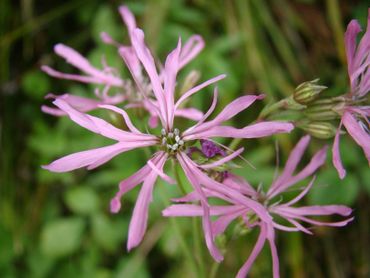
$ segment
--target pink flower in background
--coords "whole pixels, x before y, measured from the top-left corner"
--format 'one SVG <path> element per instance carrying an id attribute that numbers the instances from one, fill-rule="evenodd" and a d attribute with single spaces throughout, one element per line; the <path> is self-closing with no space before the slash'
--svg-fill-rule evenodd
<path id="1" fill-rule="evenodd" d="M 344 226 L 354 218 L 350 218 L 339 222 L 323 222 L 310 218 L 313 216 L 322 216 L 336 214 L 343 216 L 349 216 L 351 213 L 351 209 L 345 206 L 338 205 L 308 206 L 297 207 L 293 206 L 306 195 L 312 186 L 314 179 L 293 199 L 284 203 L 278 200 L 274 202 L 274 198 L 288 190 L 298 182 L 312 175 L 325 161 L 327 148 L 325 147 L 315 154 L 309 163 L 305 168 L 294 175 L 296 169 L 310 140 L 310 136 L 304 136 L 296 146 L 291 153 L 282 174 L 274 180 L 267 193 L 255 190 L 248 182 L 237 176 L 230 174 L 223 182 L 225 194 L 208 186 L 204 191 L 208 198 L 218 198 L 226 201 L 229 205 L 210 206 L 210 215 L 217 216 L 217 220 L 212 223 L 212 227 L 213 237 L 223 233 L 230 223 L 234 220 L 240 218 L 247 228 L 259 227 L 260 233 L 256 243 L 249 257 L 238 273 L 236 277 L 245 277 L 267 240 L 271 249 L 273 264 L 273 277 L 279 277 L 279 261 L 276 246 L 274 242 L 274 229 L 290 232 L 299 231 L 312 234 L 310 230 L 303 226 L 300 222 L 304 222 L 320 226 Z M 198 205 L 192 204 L 176 204 L 169 207 L 163 211 L 163 215 L 168 217 L 189 216 L 204 216 L 203 208 Z M 193 192 L 182 198 L 175 199 L 176 202 L 188 202 L 199 201 L 199 196 Z M 241 202 L 226 191 L 229 190 L 232 192 L 236 191 L 248 198 L 249 202 Z M 282 218 L 293 226 L 287 226 L 277 222 Z M 257 220 L 252 216 L 257 215 Z"/>
<path id="2" fill-rule="evenodd" d="M 107 109 L 122 115 L 129 130 L 125 131 L 117 128 L 102 119 L 80 112 L 63 99 L 55 99 L 54 104 L 71 118 L 74 122 L 91 131 L 116 141 L 113 145 L 77 153 L 61 158 L 43 168 L 56 172 L 64 172 L 83 167 L 91 169 L 101 165 L 119 154 L 133 149 L 151 146 L 157 146 L 159 150 L 148 160 L 146 165 L 137 172 L 120 183 L 118 192 L 111 202 L 111 212 L 117 212 L 121 209 L 120 199 L 127 192 L 139 184 L 143 183 L 136 203 L 129 228 L 128 249 L 135 247 L 141 242 L 146 229 L 149 203 L 151 202 L 153 187 L 158 176 L 170 183 L 174 183 L 173 179 L 163 172 L 165 161 L 170 157 L 176 158 L 184 170 L 188 178 L 201 201 L 204 216 L 203 225 L 207 245 L 211 253 L 216 260 L 221 260 L 222 256 L 214 245 L 208 204 L 203 189 L 205 187 L 222 193 L 246 205 L 255 206 L 255 212 L 268 224 L 270 220 L 262 205 L 253 201 L 236 191 L 230 190 L 223 185 L 214 181 L 201 171 L 198 167 L 186 154 L 188 145 L 194 143 L 193 141 L 210 139 L 215 137 L 236 138 L 257 138 L 271 135 L 276 133 L 289 132 L 293 129 L 293 124 L 281 122 L 260 122 L 240 129 L 221 125 L 249 106 L 255 101 L 263 97 L 251 95 L 238 98 L 229 104 L 212 120 L 207 120 L 217 104 L 217 91 L 215 91 L 212 104 L 210 108 L 195 125 L 182 132 L 174 126 L 174 119 L 180 108 L 181 104 L 191 96 L 205 87 L 222 79 L 226 76 L 220 75 L 192 88 L 186 92 L 175 102 L 176 75 L 186 60 L 183 55 L 186 44 L 183 48 L 180 41 L 175 49 L 168 55 L 162 72 L 158 74 L 154 59 L 144 42 L 144 35 L 141 29 L 129 30 L 134 53 L 138 60 L 134 62 L 129 59 L 132 55 L 127 56 L 123 55 L 127 66 L 131 72 L 138 87 L 142 85 L 141 81 L 134 74 L 138 68 L 138 62 L 144 68 L 149 78 L 152 97 L 148 97 L 140 90 L 142 97 L 150 103 L 157 116 L 162 127 L 161 134 L 154 135 L 143 133 L 136 128 L 125 111 L 112 105 L 99 105 L 100 108 Z M 241 153 L 243 149 L 239 149 L 237 152 L 226 155 L 221 159 L 208 165 L 201 165 L 203 169 L 225 163 Z M 274 231 L 270 229 L 270 233 Z"/>
<path id="3" fill-rule="evenodd" d="M 351 90 L 349 94 L 350 102 L 354 103 L 352 104 L 346 105 L 342 113 L 341 122 L 335 137 L 333 147 L 333 163 L 338 172 L 341 179 L 345 178 L 346 172 L 341 161 L 339 146 L 340 129 L 343 124 L 347 131 L 355 141 L 363 150 L 370 164 L 370 125 L 368 119 L 370 116 L 370 106 L 360 106 L 358 103 L 367 96 L 370 89 L 370 26 L 370 8 L 368 14 L 367 30 L 358 45 L 356 41 L 358 33 L 361 32 L 361 28 L 359 24 L 356 20 L 352 20 L 348 25 L 345 35 L 345 44 L 348 67 L 348 73 L 350 81 Z"/>
<path id="4" fill-rule="evenodd" d="M 95 109 L 102 104 L 117 104 L 123 102 L 126 98 L 126 96 L 131 89 L 129 81 L 125 81 L 121 79 L 115 69 L 109 67 L 103 59 L 104 69 L 102 70 L 98 69 L 91 65 L 89 61 L 73 49 L 62 44 L 57 44 L 54 48 L 55 52 L 69 63 L 86 74 L 86 75 L 69 74 L 60 72 L 53 69 L 48 66 L 42 66 L 42 70 L 51 76 L 58 78 L 72 80 L 85 83 L 105 85 L 101 93 L 97 88 L 95 94 L 98 99 L 93 99 L 66 94 L 59 96 L 52 94 L 48 94 L 47 98 L 55 99 L 61 97 L 73 107 L 82 112 L 86 112 Z M 52 107 L 44 106 L 41 107 L 43 112 L 56 116 L 65 115 L 62 110 Z M 124 91 L 123 93 L 112 96 L 109 95 L 109 91 L 112 86 Z"/>
<path id="5" fill-rule="evenodd" d="M 118 47 L 119 54 L 130 67 L 131 73 L 137 85 L 137 89 L 132 86 L 131 80 L 126 80 L 122 79 L 116 69 L 109 67 L 103 59 L 103 70 L 98 69 L 90 64 L 90 62 L 75 50 L 63 44 L 59 44 L 54 47 L 55 53 L 63 58 L 69 63 L 87 75 L 68 74 L 60 72 L 53 69 L 48 66 L 42 66 L 42 70 L 53 77 L 72 80 L 80 82 L 101 85 L 105 85 L 101 93 L 97 88 L 95 92 L 96 99 L 88 98 L 66 94 L 60 96 L 53 94 L 48 94 L 45 98 L 54 99 L 59 97 L 64 99 L 69 105 L 82 112 L 87 112 L 96 109 L 101 105 L 108 104 L 118 104 L 127 101 L 126 108 L 143 108 L 150 113 L 149 125 L 152 129 L 158 125 L 158 117 L 156 111 L 156 102 L 153 98 L 151 85 L 143 74 L 143 70 L 139 60 L 132 46 L 128 46 L 122 45 L 112 39 L 107 33 L 103 32 L 100 36 L 105 43 L 114 45 Z M 200 51 L 204 48 L 204 42 L 201 36 L 197 35 L 192 35 L 183 47 L 180 54 L 179 69 L 183 68 L 187 64 L 198 55 Z M 131 35 L 136 27 L 136 21 L 134 16 L 126 6 L 120 6 L 119 11 L 127 28 L 132 43 Z M 203 115 L 199 110 L 192 108 L 178 108 L 175 115 L 193 120 L 199 120 Z M 57 108 L 44 105 L 41 111 L 57 116 L 66 115 L 63 111 Z M 109 92 L 112 87 L 119 92 L 110 97 Z M 161 83 L 163 83 L 164 72 L 161 73 Z M 136 93 L 138 89 L 141 93 Z"/>

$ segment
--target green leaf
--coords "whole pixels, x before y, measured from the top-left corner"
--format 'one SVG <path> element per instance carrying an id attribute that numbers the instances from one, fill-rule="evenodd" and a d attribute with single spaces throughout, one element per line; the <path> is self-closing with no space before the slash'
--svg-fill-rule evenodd
<path id="1" fill-rule="evenodd" d="M 29 256 L 26 258 L 31 277 L 46 277 L 50 276 L 50 272 L 54 266 L 56 262 L 56 260 L 55 259 L 45 255 L 43 255 L 40 251 L 38 247 L 37 249 L 32 251 L 32 256 Z"/>
<path id="2" fill-rule="evenodd" d="M 12 260 L 15 254 L 14 253 L 14 249 L 13 245 L 12 234 L 8 231 L 1 225 L 0 226 L 0 268 L 9 264 Z"/>
<path id="3" fill-rule="evenodd" d="M 365 166 L 362 170 L 361 172 L 362 176 L 362 184 L 365 189 L 370 196 L 370 172 L 367 166 Z"/>
<path id="4" fill-rule="evenodd" d="M 96 214 L 92 219 L 92 229 L 93 235 L 98 244 L 105 249 L 109 251 L 114 251 L 118 246 L 122 246 L 122 242 L 127 235 L 128 226 L 128 222 L 124 220 L 114 222 L 107 217 L 106 215 L 102 214 Z"/>
<path id="5" fill-rule="evenodd" d="M 92 188 L 85 186 L 76 187 L 69 189 L 66 193 L 64 197 L 65 202 L 69 209 L 78 214 L 91 214 L 95 212 L 99 207 L 99 199 L 96 192 Z"/>
<path id="6" fill-rule="evenodd" d="M 343 204 L 351 206 L 356 199 L 359 191 L 359 184 L 358 179 L 354 176 L 348 173 L 344 180 L 340 180 L 337 173 L 334 169 L 330 169 L 323 172 L 319 175 L 313 187 L 308 195 L 308 200 L 311 205 Z"/>
<path id="7" fill-rule="evenodd" d="M 69 218 L 59 219 L 52 222 L 46 224 L 41 234 L 41 249 L 44 254 L 51 257 L 61 257 L 69 255 L 73 253 L 80 247 L 82 235 L 85 227 L 85 223 L 83 219 L 76 217 L 71 217 Z"/>
<path id="8" fill-rule="evenodd" d="M 45 95 L 47 94 L 50 89 L 50 83 L 49 79 L 46 74 L 45 74 L 39 70 L 33 70 L 25 74 L 21 82 L 21 86 L 25 93 L 32 98 L 36 100 L 42 100 Z"/>
<path id="9" fill-rule="evenodd" d="M 145 278 L 150 277 L 148 272 L 147 269 L 144 258 L 139 256 L 135 256 L 131 255 L 132 256 L 125 256 L 119 263 L 115 277 L 119 278 L 120 277 L 126 277 Z"/>

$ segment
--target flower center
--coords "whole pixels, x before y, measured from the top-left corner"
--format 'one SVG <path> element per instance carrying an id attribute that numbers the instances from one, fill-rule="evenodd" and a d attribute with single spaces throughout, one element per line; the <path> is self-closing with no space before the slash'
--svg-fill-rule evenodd
<path id="1" fill-rule="evenodd" d="M 172 131 L 168 132 L 164 129 L 161 130 L 161 134 L 160 138 L 161 146 L 169 153 L 173 154 L 177 152 L 178 151 L 184 150 L 184 142 L 181 137 L 180 130 L 176 128 Z"/>

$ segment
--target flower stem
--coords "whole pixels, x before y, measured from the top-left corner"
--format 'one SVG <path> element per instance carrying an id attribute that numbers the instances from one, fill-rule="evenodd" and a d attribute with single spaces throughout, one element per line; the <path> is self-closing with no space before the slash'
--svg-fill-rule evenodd
<path id="1" fill-rule="evenodd" d="M 179 242 L 180 248 L 182 248 L 183 253 L 186 258 L 186 260 L 193 271 L 194 275 L 195 273 L 197 278 L 198 276 L 198 270 L 196 261 L 187 243 L 186 238 L 179 224 L 177 219 L 175 218 L 170 217 L 169 220 L 176 235 L 177 235 Z M 169 197 L 167 193 L 166 188 L 165 190 L 161 190 L 162 200 L 164 203 L 166 207 L 170 205 L 169 201 Z"/>
<path id="2" fill-rule="evenodd" d="M 264 120 L 269 116 L 274 113 L 281 109 L 285 109 L 286 108 L 290 105 L 292 101 L 290 97 L 288 97 L 270 105 L 267 105 L 260 113 L 257 119 L 257 122 Z"/>
<path id="3" fill-rule="evenodd" d="M 202 231 L 201 232 L 201 227 L 198 222 L 198 219 L 194 217 L 192 219 L 192 228 L 194 243 L 194 252 L 196 255 L 197 260 L 198 264 L 199 272 L 200 277 L 206 277 L 205 270 L 204 258 L 202 250 L 202 243 L 200 235 Z"/>
<path id="4" fill-rule="evenodd" d="M 183 183 L 182 182 L 178 168 L 175 160 L 172 160 L 172 169 L 175 176 L 176 181 L 182 194 L 185 195 L 187 194 L 187 192 Z"/>
<path id="5" fill-rule="evenodd" d="M 193 259 L 195 258 L 196 267 L 197 273 L 197 277 L 206 277 L 205 272 L 203 256 L 202 251 L 202 244 L 200 235 L 202 231 L 201 230 L 200 226 L 198 224 L 197 218 L 193 218 L 192 221 L 192 228 L 193 244 L 194 252 Z M 182 193 L 186 196 L 187 192 L 183 183 L 180 176 L 179 169 L 176 163 L 173 159 L 172 167 L 176 181 Z"/>

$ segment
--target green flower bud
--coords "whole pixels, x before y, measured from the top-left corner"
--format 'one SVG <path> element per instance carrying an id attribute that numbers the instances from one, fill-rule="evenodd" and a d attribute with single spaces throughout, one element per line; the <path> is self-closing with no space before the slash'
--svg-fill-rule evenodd
<path id="1" fill-rule="evenodd" d="M 194 87 L 200 78 L 200 72 L 195 70 L 192 70 L 185 78 L 184 82 L 183 83 L 179 92 L 181 93 L 178 95 L 181 95 L 188 91 L 189 90 Z"/>
<path id="2" fill-rule="evenodd" d="M 345 106 L 345 98 L 341 97 L 338 97 L 334 98 L 328 98 L 322 99 L 315 101 L 309 105 L 309 106 L 304 112 L 305 116 L 311 120 L 318 121 L 327 121 L 331 120 L 338 119 L 341 117 L 341 112 Z"/>
<path id="3" fill-rule="evenodd" d="M 334 137 L 336 133 L 336 129 L 335 126 L 328 122 L 322 122 L 316 121 L 318 122 L 310 122 L 298 124 L 297 126 L 305 131 L 314 137 L 321 139 L 328 139 Z"/>
<path id="4" fill-rule="evenodd" d="M 307 81 L 299 85 L 295 90 L 293 94 L 293 97 L 295 101 L 301 104 L 305 105 L 310 103 L 317 99 L 319 95 L 323 90 L 327 88 L 326 86 L 322 86 L 317 84 L 319 80 L 320 79 L 316 79 L 311 81 Z"/>

